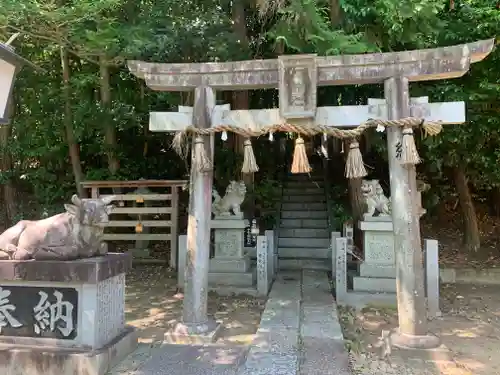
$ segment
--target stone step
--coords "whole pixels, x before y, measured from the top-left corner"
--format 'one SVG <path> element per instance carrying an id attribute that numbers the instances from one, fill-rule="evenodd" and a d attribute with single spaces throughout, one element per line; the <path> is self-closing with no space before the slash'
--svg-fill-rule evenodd
<path id="1" fill-rule="evenodd" d="M 310 229 L 308 228 L 323 229 L 328 228 L 328 223 L 327 219 L 302 219 L 281 219 L 280 226 L 282 228 L 297 228 Z"/>
<path id="2" fill-rule="evenodd" d="M 313 238 L 311 239 L 320 238 L 324 238 L 329 239 L 330 235 L 328 229 L 319 229 L 311 228 L 307 229 L 303 228 L 293 228 L 289 229 L 279 229 L 279 237 L 284 237 L 307 238 Z"/>
<path id="3" fill-rule="evenodd" d="M 364 262 L 359 265 L 359 276 L 363 277 L 372 278 L 396 278 L 396 269 L 395 265 L 377 264 L 372 264 Z"/>
<path id="4" fill-rule="evenodd" d="M 322 203 L 326 202 L 326 198 L 324 194 L 320 195 L 293 195 L 289 196 L 287 195 L 283 195 L 282 200 L 284 203 L 289 202 L 309 202 Z"/>
<path id="5" fill-rule="evenodd" d="M 354 276 L 353 279 L 353 291 L 369 292 L 380 293 L 396 293 L 396 279 L 392 278 L 382 278 L 364 277 Z"/>
<path id="6" fill-rule="evenodd" d="M 321 202 L 317 203 L 318 202 L 308 202 L 294 203 L 290 203 L 286 202 L 288 203 L 282 203 L 281 208 L 283 211 L 302 210 L 327 210 L 326 201 L 325 203 Z"/>
<path id="7" fill-rule="evenodd" d="M 323 179 L 323 174 L 318 171 L 315 173 L 289 173 L 287 177 L 288 180 L 302 180 L 319 179 Z"/>
<path id="8" fill-rule="evenodd" d="M 282 210 L 281 214 L 281 218 L 286 219 L 325 219 L 329 216 L 326 210 L 318 211 L 286 211 Z"/>
<path id="9" fill-rule="evenodd" d="M 293 189 L 289 188 L 285 188 L 283 191 L 283 195 L 289 196 L 293 196 L 295 195 L 299 196 L 308 195 L 323 195 L 325 194 L 324 189 L 315 187 L 311 188 L 295 188 Z"/>
<path id="10" fill-rule="evenodd" d="M 299 259 L 279 258 L 279 270 L 290 270 L 309 269 L 327 271 L 331 271 L 331 262 L 327 260 L 310 258 Z"/>
<path id="11" fill-rule="evenodd" d="M 285 247 L 292 248 L 290 247 L 303 248 L 328 248 L 330 245 L 330 240 L 327 238 L 300 238 L 288 237 L 284 238 L 282 237 L 278 239 L 278 247 Z"/>
<path id="12" fill-rule="evenodd" d="M 224 285 L 227 286 L 252 287 L 256 282 L 256 268 L 248 272 L 237 272 L 233 273 L 223 272 L 209 272 L 208 277 L 208 281 L 210 286 Z"/>
<path id="13" fill-rule="evenodd" d="M 289 181 L 285 183 L 285 188 L 292 188 L 290 189 L 296 188 L 294 189 L 306 187 L 309 188 L 324 188 L 324 182 L 320 181 Z"/>
<path id="14" fill-rule="evenodd" d="M 325 260 L 330 258 L 331 249 L 327 248 L 308 248 L 286 247 L 278 247 L 278 255 L 280 259 L 293 258 L 319 259 L 323 259 Z"/>

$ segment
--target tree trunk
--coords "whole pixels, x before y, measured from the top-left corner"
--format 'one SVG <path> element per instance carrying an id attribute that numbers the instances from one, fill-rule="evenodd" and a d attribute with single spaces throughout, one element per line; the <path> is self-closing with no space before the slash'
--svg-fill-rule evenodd
<path id="1" fill-rule="evenodd" d="M 349 189 L 349 196 L 350 202 L 353 218 L 354 224 L 356 225 L 358 221 L 362 219 L 365 208 L 365 204 L 361 190 L 362 178 L 355 178 L 353 179 L 349 179 L 348 183 Z"/>
<path id="2" fill-rule="evenodd" d="M 105 125 L 105 141 L 108 163 L 108 168 L 111 175 L 115 175 L 119 168 L 119 161 L 116 155 L 116 151 L 117 147 L 115 127 L 108 115 Z M 107 111 L 111 104 L 111 95 L 110 78 L 109 67 L 105 57 L 101 55 L 99 60 L 100 72 L 100 98 L 103 106 Z"/>
<path id="3" fill-rule="evenodd" d="M 492 202 L 491 206 L 493 209 L 493 214 L 498 217 L 500 217 L 500 187 L 494 187 L 492 191 L 492 194 L 491 198 Z"/>
<path id="4" fill-rule="evenodd" d="M 72 166 L 76 187 L 78 194 L 81 198 L 85 198 L 87 195 L 81 184 L 83 180 L 83 175 L 80 158 L 79 147 L 75 140 L 73 126 L 72 122 L 71 103 L 70 71 L 69 57 L 67 49 L 63 46 L 60 46 L 60 51 L 62 71 L 63 90 L 64 102 L 64 118 L 63 118 L 65 129 L 66 140 L 69 148 L 69 154 Z"/>
<path id="5" fill-rule="evenodd" d="M 242 1 L 232 1 L 233 32 L 239 37 L 241 48 L 248 52 L 248 41 L 246 20 L 245 11 L 245 3 Z M 232 99 L 233 109 L 241 109 L 248 110 L 250 105 L 249 94 L 249 90 L 243 91 L 232 91 Z M 254 178 L 253 174 L 242 174 L 241 177 L 245 184 L 249 193 L 249 197 L 253 197 L 248 200 L 248 208 L 250 215 L 254 216 L 255 206 L 255 201 L 253 198 L 254 182 Z M 244 144 L 245 138 L 241 136 L 236 136 L 235 151 L 240 154 L 244 154 Z"/>
<path id="6" fill-rule="evenodd" d="M 453 175 L 459 199 L 459 201 L 462 212 L 464 228 L 464 247 L 469 251 L 478 251 L 480 247 L 480 234 L 474 205 L 468 185 L 468 181 L 463 168 L 461 167 L 455 167 L 453 170 Z"/>
<path id="7" fill-rule="evenodd" d="M 0 138 L 1 160 L 1 165 L 0 167 L 3 173 L 9 173 L 9 175 L 3 183 L 3 194 L 6 216 L 6 221 L 5 226 L 8 227 L 12 225 L 16 215 L 17 215 L 17 210 L 16 189 L 10 173 L 13 166 L 11 153 L 8 151 L 7 147 L 11 139 L 12 129 L 11 122 L 0 127 Z M 15 110 L 15 105 L 13 95 L 10 100 L 9 105 L 11 108 L 9 112 L 14 116 Z"/>
<path id="8" fill-rule="evenodd" d="M 330 0 L 330 18 L 332 25 L 332 26 L 336 27 L 337 26 L 341 23 L 342 19 L 342 15 L 341 11 L 340 0 Z"/>

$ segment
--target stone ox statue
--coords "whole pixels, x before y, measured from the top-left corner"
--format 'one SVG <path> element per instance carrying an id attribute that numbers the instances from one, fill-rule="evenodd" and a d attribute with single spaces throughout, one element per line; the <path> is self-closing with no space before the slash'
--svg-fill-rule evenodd
<path id="1" fill-rule="evenodd" d="M 112 208 L 110 204 L 114 198 L 110 197 L 99 199 L 81 199 L 74 195 L 71 200 L 72 204 L 64 204 L 66 212 L 44 219 L 36 221 L 23 220 L 7 230 L 0 235 L 0 259 L 27 260 L 31 259 L 38 260 L 71 260 L 105 255 L 107 251 L 106 244 L 102 242 L 104 228 L 103 224 L 107 223 Z"/>

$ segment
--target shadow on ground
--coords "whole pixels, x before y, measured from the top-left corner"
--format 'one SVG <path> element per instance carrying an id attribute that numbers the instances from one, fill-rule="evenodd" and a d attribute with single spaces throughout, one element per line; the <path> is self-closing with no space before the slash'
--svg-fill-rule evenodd
<path id="1" fill-rule="evenodd" d="M 137 266 L 127 276 L 126 311 L 127 324 L 137 327 L 139 334 L 139 342 L 147 344 L 155 344 L 163 341 L 164 334 L 174 327 L 181 317 L 183 296 L 177 289 L 175 275 L 160 266 Z M 219 337 L 218 343 L 230 342 L 237 344 L 249 344 L 252 340 L 257 329 L 265 303 L 265 299 L 246 296 L 237 296 L 225 297 L 219 296 L 214 293 L 209 293 L 208 309 L 209 313 L 222 322 L 223 328 Z"/>

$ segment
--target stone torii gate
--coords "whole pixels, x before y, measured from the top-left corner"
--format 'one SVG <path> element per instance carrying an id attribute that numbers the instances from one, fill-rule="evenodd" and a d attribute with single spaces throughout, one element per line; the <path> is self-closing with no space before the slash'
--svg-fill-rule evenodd
<path id="1" fill-rule="evenodd" d="M 226 124 L 255 131 L 270 125 L 289 123 L 299 124 L 304 128 L 315 122 L 325 126 L 356 126 L 370 118 L 394 120 L 417 118 L 455 123 L 463 122 L 463 103 L 432 103 L 410 106 L 409 82 L 456 78 L 464 75 L 473 63 L 481 61 L 492 51 L 494 39 L 460 45 L 432 49 L 387 53 L 322 57 L 310 55 L 281 56 L 277 59 L 216 63 L 167 64 L 129 61 L 128 66 L 133 74 L 144 80 L 151 89 L 161 91 L 195 91 L 194 107 L 181 107 L 178 113 L 151 113 L 150 128 L 157 131 L 181 131 L 193 126 L 200 132 L 193 143 L 193 151 L 201 146 L 208 158 L 213 161 L 213 135 L 203 130 Z M 397 294 L 399 321 L 399 333 L 393 340 L 396 345 L 421 348 L 438 346 L 437 338 L 428 334 L 427 327 L 419 217 L 414 203 L 416 199 L 416 180 L 415 165 L 400 163 L 400 150 L 405 136 L 411 134 L 411 129 L 390 125 L 387 130 L 394 239 L 394 246 L 396 250 Z M 212 183 L 213 174 L 211 169 L 191 168 L 190 192 L 183 316 L 182 332 L 192 335 L 209 335 L 217 328 L 215 322 L 207 317 L 207 302 Z M 347 107 L 332 107 L 316 108 L 316 86 L 325 86 L 364 84 L 376 84 L 384 82 L 385 100 L 368 107 L 357 116 L 352 115 L 340 124 L 335 122 L 339 111 L 344 111 Z M 280 95 L 280 110 L 230 111 L 229 106 L 215 106 L 215 90 L 240 90 L 279 87 Z M 456 117 L 442 119 L 439 108 L 458 108 Z M 192 152 L 192 163 L 199 163 Z"/>

